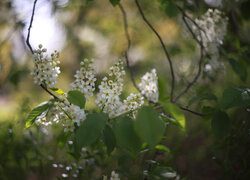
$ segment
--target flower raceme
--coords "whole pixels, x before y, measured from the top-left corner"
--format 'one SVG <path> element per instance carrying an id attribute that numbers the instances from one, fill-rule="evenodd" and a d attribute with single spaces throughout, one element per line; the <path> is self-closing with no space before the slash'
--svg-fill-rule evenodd
<path id="1" fill-rule="evenodd" d="M 118 116 L 125 115 L 135 118 L 138 110 L 144 103 L 144 96 L 150 101 L 155 103 L 158 102 L 159 93 L 158 90 L 158 79 L 155 68 L 151 72 L 147 72 L 141 79 L 139 86 L 141 92 L 136 94 L 132 93 L 126 98 L 122 100 L 120 97 L 123 87 L 123 77 L 125 73 L 122 61 L 119 61 L 109 68 L 108 76 L 105 76 L 98 87 L 99 89 L 95 102 L 102 111 L 108 114 L 110 118 L 114 118 Z M 52 99 L 49 101 L 50 107 L 44 112 L 37 116 L 36 121 L 37 124 L 41 124 L 47 126 L 53 123 L 60 123 L 64 128 L 64 132 L 69 131 L 73 132 L 77 126 L 80 126 L 87 116 L 85 110 L 76 105 L 71 104 L 68 100 L 67 95 L 63 94 L 57 99 Z M 58 76 L 60 72 L 58 65 L 60 61 L 56 60 L 59 56 L 59 53 L 55 51 L 51 56 L 51 58 L 44 54 L 46 51 L 40 44 L 38 49 L 34 51 L 34 59 L 35 67 L 33 68 L 31 73 L 34 77 L 35 84 L 42 84 L 50 88 L 55 87 Z M 70 85 L 72 90 L 76 90 L 81 92 L 85 97 L 87 101 L 89 97 L 94 96 L 96 78 L 95 77 L 95 71 L 93 67 L 93 60 L 84 59 L 81 63 L 81 68 L 77 70 L 75 76 L 74 74 L 75 80 Z"/>
<path id="2" fill-rule="evenodd" d="M 120 115 L 132 112 L 132 117 L 135 114 L 137 109 L 142 106 L 144 102 L 142 97 L 141 94 L 135 94 L 131 93 L 127 98 L 127 99 L 122 102 L 119 97 L 122 91 L 123 85 L 123 81 L 122 76 L 126 74 L 124 70 L 122 61 L 118 61 L 114 66 L 110 67 L 110 72 L 108 76 L 109 77 L 104 77 L 102 80 L 101 85 L 99 85 L 99 92 L 97 95 L 97 100 L 95 101 L 98 106 L 102 109 L 103 109 L 103 112 L 108 113 L 110 118 L 113 118 Z"/>
<path id="3" fill-rule="evenodd" d="M 50 57 L 44 54 L 47 50 L 40 45 L 39 44 L 39 49 L 35 50 L 34 49 L 34 53 L 33 60 L 35 65 L 36 66 L 31 69 L 31 74 L 34 78 L 34 83 L 40 85 L 42 84 L 49 87 L 50 88 L 55 87 L 55 86 L 57 82 L 58 75 L 60 74 L 60 69 L 58 66 L 59 63 L 60 65 L 60 61 L 58 60 L 59 56 L 59 54 L 56 50 L 54 53 L 52 53 Z"/>
<path id="4" fill-rule="evenodd" d="M 74 124 L 79 127 L 86 118 L 86 115 L 84 109 L 80 109 L 78 106 L 71 104 L 65 99 L 61 101 L 49 101 L 49 103 L 53 106 L 36 118 L 36 124 L 40 125 L 41 124 L 47 126 L 52 124 L 53 123 L 57 124 L 60 123 L 61 123 L 64 128 L 64 132 L 70 131 L 73 132 L 75 128 Z"/>
<path id="5" fill-rule="evenodd" d="M 79 69 L 81 70 L 77 70 L 75 76 L 74 74 L 75 80 L 72 84 L 71 82 L 71 89 L 73 90 L 77 90 L 83 93 L 86 99 L 87 99 L 92 96 L 95 89 L 95 80 L 96 82 L 94 67 L 93 69 L 92 63 L 93 65 L 93 60 L 83 59 L 85 60 L 81 62 L 81 66 L 83 66 Z"/>

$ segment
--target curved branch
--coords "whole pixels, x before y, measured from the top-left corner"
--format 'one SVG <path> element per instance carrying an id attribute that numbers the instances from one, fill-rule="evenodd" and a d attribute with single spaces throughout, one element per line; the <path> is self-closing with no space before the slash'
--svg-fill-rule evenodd
<path id="1" fill-rule="evenodd" d="M 30 36 L 30 33 L 32 26 L 35 13 L 35 11 L 37 0 L 34 0 L 34 2 L 32 12 L 32 16 L 31 17 L 29 26 L 28 31 L 26 42 L 27 46 L 28 46 L 32 54 L 34 54 L 32 47 L 30 44 L 29 40 Z"/>
<path id="2" fill-rule="evenodd" d="M 155 34 L 159 40 L 166 56 L 170 67 L 171 77 L 172 77 L 171 90 L 171 102 L 173 99 L 173 97 L 175 85 L 175 78 L 173 66 L 172 61 L 165 45 L 160 35 L 159 34 L 150 23 L 146 18 L 138 1 L 139 0 L 135 0 L 135 2 L 137 6 L 141 16 L 145 22 L 149 27 Z"/>
<path id="3" fill-rule="evenodd" d="M 34 53 L 33 49 L 29 41 L 30 35 L 31 30 L 32 26 L 35 13 L 35 11 L 37 0 L 34 0 L 33 9 L 32 8 L 32 13 L 29 25 L 28 32 L 27 36 L 26 43 L 29 48 L 29 50 L 30 50 L 33 55 Z M 58 97 L 52 93 L 42 84 L 40 84 L 40 87 L 53 97 L 54 99 L 58 99 Z"/>
<path id="4" fill-rule="evenodd" d="M 179 101 L 177 100 L 189 91 L 188 90 L 196 83 L 196 82 L 200 76 L 202 71 L 202 65 L 204 57 L 205 52 L 204 54 L 205 49 L 203 45 L 203 41 L 201 33 L 200 34 L 200 40 L 199 40 L 186 20 L 186 18 L 191 19 L 184 11 L 185 10 L 181 9 L 178 5 L 179 10 L 182 12 L 182 18 L 184 22 L 192 36 L 195 41 L 199 44 L 200 48 L 200 57 L 199 62 L 198 71 L 194 78 L 192 80 L 182 92 L 174 98 L 173 102 Z M 201 29 L 197 23 L 193 20 L 191 20 L 192 24 L 193 22 L 195 26 L 197 26 L 198 29 Z"/>
<path id="5" fill-rule="evenodd" d="M 128 28 L 127 17 L 126 12 L 121 4 L 119 3 L 118 5 L 122 13 L 123 17 L 124 29 L 127 41 L 127 48 L 125 52 L 125 57 L 128 70 L 129 69 L 132 82 L 135 88 L 140 92 L 139 88 L 136 83 L 135 80 L 134 76 L 134 72 L 130 65 L 128 54 L 131 44 L 131 40 L 128 32 Z"/>

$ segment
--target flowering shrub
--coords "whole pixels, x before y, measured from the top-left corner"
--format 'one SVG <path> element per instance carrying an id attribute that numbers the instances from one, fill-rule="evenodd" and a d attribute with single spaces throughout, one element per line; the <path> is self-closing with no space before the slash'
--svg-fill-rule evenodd
<path id="1" fill-rule="evenodd" d="M 55 125 L 61 127 L 67 143 L 64 147 L 73 158 L 70 164 L 53 163 L 54 168 L 63 168 L 61 178 L 80 178 L 97 176 L 96 179 L 108 180 L 106 175 L 111 173 L 110 180 L 130 179 L 135 177 L 139 179 L 152 179 L 179 178 L 178 173 L 171 168 L 156 161 L 157 154 L 171 153 L 169 149 L 162 143 L 165 138 L 166 126 L 174 125 L 186 133 L 186 118 L 183 111 L 189 112 L 201 117 L 211 119 L 211 126 L 216 137 L 221 138 L 227 136 L 230 131 L 230 123 L 229 118 L 225 110 L 234 107 L 244 107 L 249 105 L 249 91 L 247 87 L 236 88 L 230 87 L 224 90 L 220 103 L 217 103 L 218 98 L 213 94 L 202 94 L 190 100 L 184 108 L 178 101 L 197 82 L 205 67 L 204 58 L 208 58 L 211 64 L 219 59 L 219 51 L 226 35 L 228 19 L 221 11 L 209 9 L 204 15 L 194 20 L 186 14 L 184 10 L 172 1 L 167 4 L 163 1 L 159 1 L 162 7 L 168 9 L 170 5 L 175 9 L 179 9 L 183 16 L 183 20 L 190 19 L 186 24 L 190 33 L 201 49 L 198 71 L 192 80 L 188 82 L 187 86 L 177 94 L 175 87 L 177 82 L 171 58 L 161 37 L 144 15 L 139 3 L 135 0 L 138 9 L 143 19 L 159 39 L 162 46 L 170 67 L 171 83 L 169 96 L 166 95 L 166 81 L 158 76 L 155 69 L 145 73 L 137 87 L 129 61 L 128 51 L 130 46 L 130 41 L 125 21 L 125 28 L 128 41 L 128 48 L 125 54 L 126 64 L 131 75 L 131 79 L 138 92 L 122 98 L 122 91 L 125 85 L 123 79 L 126 74 L 123 62 L 118 60 L 110 69 L 98 84 L 96 73 L 93 64 L 93 60 L 84 59 L 80 64 L 80 69 L 75 72 L 74 80 L 70 85 L 70 91 L 65 92 L 56 85 L 60 70 L 59 52 L 55 51 L 50 57 L 46 53 L 46 49 L 41 46 L 35 50 L 28 44 L 33 55 L 34 66 L 30 72 L 34 79 L 34 83 L 39 85 L 52 96 L 49 100 L 35 107 L 30 113 L 26 122 L 26 129 L 34 124 L 41 126 Z M 116 160 L 118 165 L 98 174 L 97 167 L 107 156 L 116 158 L 114 154 L 126 154 L 125 158 Z M 203 100 L 215 101 L 217 107 L 204 107 L 201 113 L 190 110 L 187 106 Z M 123 170 L 127 159 L 131 160 L 131 164 L 135 164 L 136 172 Z M 85 103 L 94 99 L 97 108 L 93 109 L 86 108 Z M 119 1 L 110 1 L 114 6 L 118 5 L 124 14 L 124 10 Z M 146 154 L 154 154 L 150 160 L 145 160 Z M 241 74 L 237 68 L 236 73 Z M 238 102 L 233 101 L 237 98 Z"/>

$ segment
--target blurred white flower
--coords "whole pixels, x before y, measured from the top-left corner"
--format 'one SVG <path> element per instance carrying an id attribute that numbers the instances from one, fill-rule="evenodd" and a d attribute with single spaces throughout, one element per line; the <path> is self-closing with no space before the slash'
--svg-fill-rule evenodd
<path id="1" fill-rule="evenodd" d="M 158 79 L 155 68 L 154 70 L 153 68 L 150 74 L 148 71 L 141 79 L 141 83 L 139 84 L 139 88 L 141 92 L 148 100 L 153 102 L 156 103 L 158 102 L 159 95 L 158 88 Z"/>

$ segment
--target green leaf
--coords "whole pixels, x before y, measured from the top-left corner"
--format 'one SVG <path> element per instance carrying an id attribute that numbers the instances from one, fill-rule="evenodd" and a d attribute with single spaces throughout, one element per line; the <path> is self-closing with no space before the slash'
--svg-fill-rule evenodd
<path id="1" fill-rule="evenodd" d="M 172 124 L 178 127 L 182 128 L 182 127 L 179 122 L 175 119 L 171 117 L 167 116 L 161 116 L 161 117 L 164 122 Z"/>
<path id="2" fill-rule="evenodd" d="M 213 118 L 211 122 L 211 126 L 214 133 L 217 138 L 221 138 L 227 135 L 230 131 L 230 121 L 228 116 L 225 112 L 219 111 L 215 113 L 214 112 Z"/>
<path id="3" fill-rule="evenodd" d="M 82 109 L 84 108 L 86 100 L 84 95 L 79 91 L 73 90 L 75 91 L 69 91 L 67 97 L 68 101 L 73 104 L 78 106 Z"/>
<path id="4" fill-rule="evenodd" d="M 155 149 L 166 152 L 167 153 L 171 152 L 170 151 L 170 149 L 164 145 L 157 145 L 156 144 Z"/>
<path id="5" fill-rule="evenodd" d="M 160 101 L 164 101 L 166 98 L 166 83 L 163 77 L 159 75 L 158 76 L 158 80 L 159 94 L 159 99 Z"/>
<path id="6" fill-rule="evenodd" d="M 104 128 L 105 128 L 105 124 L 108 119 L 108 117 L 106 114 L 102 113 L 95 113 L 87 116 L 87 118 L 79 128 L 77 129 L 76 134 L 76 139 L 78 143 L 80 148 L 84 146 L 88 146 L 92 144 L 97 141 L 100 137 Z"/>
<path id="7" fill-rule="evenodd" d="M 247 74 L 247 70 L 246 67 L 239 61 L 234 60 L 236 59 L 230 58 L 229 59 L 229 63 L 231 64 L 232 68 L 237 75 L 239 76 L 242 81 L 246 81 L 248 73 Z"/>
<path id="8" fill-rule="evenodd" d="M 42 103 L 33 109 L 29 114 L 27 118 L 26 124 L 25 127 L 27 128 L 31 126 L 35 121 L 38 116 L 39 116 L 51 106 L 47 103 L 49 102 L 45 102 L 43 103 Z"/>
<path id="9" fill-rule="evenodd" d="M 118 4 L 119 4 L 120 0 L 109 0 L 112 5 L 115 6 Z"/>
<path id="10" fill-rule="evenodd" d="M 176 105 L 172 103 L 163 103 L 162 105 L 165 111 L 167 112 L 174 118 L 178 121 L 181 126 L 184 131 L 185 129 L 185 118 L 184 114 L 180 108 Z"/>
<path id="11" fill-rule="evenodd" d="M 173 0 L 158 0 L 159 4 L 160 4 L 160 8 L 164 10 L 165 12 L 170 18 L 173 17 L 177 16 L 179 12 L 178 8 Z"/>
<path id="12" fill-rule="evenodd" d="M 66 94 L 60 89 L 58 88 L 50 88 L 51 90 L 59 94 L 64 95 Z"/>
<path id="13" fill-rule="evenodd" d="M 104 142 L 107 147 L 107 153 L 110 154 L 111 154 L 111 153 L 114 149 L 116 145 L 116 141 L 114 133 L 112 129 L 109 125 L 106 125 L 106 126 L 103 132 L 103 138 Z"/>
<path id="14" fill-rule="evenodd" d="M 212 119 L 214 112 L 218 111 L 217 110 L 216 108 L 208 106 L 203 106 L 201 109 L 202 114 L 206 114 L 206 116 L 201 117 L 206 120 L 208 120 Z"/>
<path id="15" fill-rule="evenodd" d="M 207 94 L 202 94 L 197 96 L 193 98 L 189 101 L 188 106 L 192 105 L 194 102 L 205 100 L 212 100 L 217 101 L 217 98 L 214 94 L 210 93 L 205 93 Z"/>
<path id="16" fill-rule="evenodd" d="M 239 88 L 229 87 L 225 89 L 222 96 L 221 103 L 222 108 L 226 109 L 234 107 L 245 107 L 250 105 L 250 88 Z"/>
<path id="17" fill-rule="evenodd" d="M 136 119 L 134 123 L 135 131 L 144 142 L 148 143 L 148 145 L 152 148 L 160 141 L 163 135 L 165 130 L 165 126 L 161 119 L 157 116 L 159 116 L 157 112 L 151 107 L 147 106 L 149 107 L 142 107 L 138 112 Z"/>
<path id="18" fill-rule="evenodd" d="M 120 147 L 125 149 L 131 152 L 136 154 L 137 153 L 140 151 L 141 145 L 142 144 L 139 138 L 135 132 L 133 126 L 133 120 L 128 117 L 121 117 L 117 119 L 116 119 L 113 127 L 117 143 Z"/>

